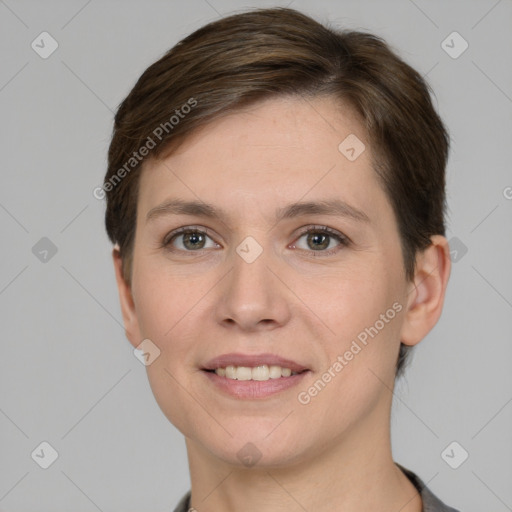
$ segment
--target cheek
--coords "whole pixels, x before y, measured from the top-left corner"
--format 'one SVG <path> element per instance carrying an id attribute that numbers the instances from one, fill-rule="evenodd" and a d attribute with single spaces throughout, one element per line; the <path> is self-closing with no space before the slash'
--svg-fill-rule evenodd
<path id="1" fill-rule="evenodd" d="M 141 259 L 134 281 L 134 297 L 137 314 L 142 335 L 150 339 L 154 338 L 163 342 L 173 336 L 187 316 L 196 314 L 200 306 L 200 300 L 207 292 L 209 287 L 203 278 L 191 280 L 189 276 L 181 275 L 174 270 L 171 274 L 169 266 L 163 265 L 157 265 L 148 258 L 147 264 Z"/>
<path id="2" fill-rule="evenodd" d="M 381 254 L 373 259 L 367 258 L 364 264 L 351 267 L 350 271 L 318 281 L 313 295 L 310 288 L 311 307 L 329 329 L 323 329 L 322 348 L 326 356 L 324 366 L 315 378 L 323 380 L 316 387 L 322 391 L 316 397 L 317 389 L 312 389 L 304 399 L 315 403 L 310 410 L 322 415 L 322 410 L 331 409 L 330 404 L 339 404 L 344 411 L 338 416 L 337 407 L 330 412 L 342 423 L 346 420 L 344 414 L 349 410 L 355 418 L 374 403 L 385 389 L 380 379 L 392 385 L 400 342 L 400 333 L 404 309 L 400 266 L 386 266 L 381 262 L 386 260 Z M 306 293 L 307 287 L 303 283 L 298 295 Z M 329 382 L 323 387 L 325 381 Z"/>
<path id="3" fill-rule="evenodd" d="M 328 275 L 318 276 L 313 279 L 296 279 L 294 289 L 299 297 L 303 297 L 305 303 L 314 313 L 320 324 L 325 326 L 325 340 L 332 340 L 331 345 L 337 348 L 341 348 L 355 338 L 362 332 L 376 324 L 379 331 L 396 331 L 397 310 L 402 308 L 397 304 L 393 309 L 393 304 L 398 302 L 401 297 L 399 284 L 392 272 L 369 271 L 373 267 L 369 264 L 357 272 L 353 270 Z"/>
<path id="4" fill-rule="evenodd" d="M 323 320 L 335 334 L 327 330 L 322 342 L 327 359 L 324 366 L 316 374 L 308 386 L 299 390 L 302 394 L 297 399 L 299 410 L 322 426 L 326 439 L 348 429 L 354 422 L 370 413 L 384 399 L 388 400 L 389 390 L 387 386 L 392 387 L 400 340 L 399 335 L 404 307 L 401 303 L 397 285 L 390 278 L 378 279 L 369 276 L 342 280 L 330 287 L 322 300 L 315 303 L 319 309 L 324 311 Z"/>
<path id="5" fill-rule="evenodd" d="M 185 435 L 190 435 L 191 430 L 199 419 L 207 424 L 209 419 L 198 401 L 193 399 L 191 394 L 187 390 L 187 380 L 180 369 L 180 365 L 176 363 L 173 367 L 172 359 L 179 361 L 181 355 L 176 355 L 171 358 L 168 357 L 168 351 L 166 351 L 150 365 L 146 367 L 148 380 L 155 399 L 162 412 L 173 425 Z"/>
<path id="6" fill-rule="evenodd" d="M 158 402 L 172 396 L 172 401 L 179 402 L 178 398 L 182 393 L 180 385 L 191 370 L 191 354 L 195 353 L 202 342 L 196 319 L 202 316 L 207 303 L 204 298 L 215 282 L 211 279 L 198 278 L 191 280 L 189 276 L 181 275 L 175 271 L 171 274 L 168 267 L 152 265 L 149 260 L 145 266 L 142 258 L 133 282 L 135 305 L 141 336 L 151 340 L 160 350 L 160 355 L 152 364 L 146 367 L 151 386 Z"/>
<path id="7" fill-rule="evenodd" d="M 198 343 L 197 332 L 190 322 L 197 313 L 200 306 L 199 300 L 201 293 L 196 286 L 188 286 L 184 277 L 166 275 L 165 269 L 149 269 L 138 274 L 138 281 L 134 282 L 137 314 L 142 337 L 151 340 L 160 350 L 159 356 L 146 368 L 148 380 L 153 394 L 157 403 L 164 414 L 173 425 L 184 434 L 190 432 L 190 425 L 194 425 L 198 417 L 202 418 L 204 413 L 187 392 L 187 382 L 190 377 L 187 363 L 195 349 L 194 345 Z"/>

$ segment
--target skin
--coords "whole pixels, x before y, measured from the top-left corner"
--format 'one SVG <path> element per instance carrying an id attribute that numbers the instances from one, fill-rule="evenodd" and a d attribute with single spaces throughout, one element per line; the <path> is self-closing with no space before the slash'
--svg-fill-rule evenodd
<path id="1" fill-rule="evenodd" d="M 190 135 L 180 147 L 164 160 L 145 162 L 140 183 L 131 285 L 123 281 L 119 253 L 115 247 L 113 256 L 127 338 L 135 348 L 148 337 L 162 352 L 146 369 L 151 387 L 162 412 L 186 437 L 192 486 L 192 506 L 200 512 L 219 511 L 371 510 L 417 512 L 423 507 L 415 488 L 393 462 L 390 443 L 390 410 L 399 342 L 414 346 L 432 329 L 441 314 L 450 268 L 449 248 L 446 238 L 434 235 L 431 246 L 417 256 L 415 281 L 406 281 L 397 225 L 392 207 L 371 166 L 371 149 L 355 113 L 328 97 L 312 99 L 274 98 L 215 121 Z M 273 353 L 301 363 L 310 370 L 298 386 L 265 399 L 252 400 L 223 396 L 200 369 L 212 357 L 231 352 L 248 354 Z M 366 328 L 373 325 L 396 302 L 403 307 L 306 406 L 297 400 L 298 392 L 308 390 Z M 274 210 L 293 202 L 326 200 L 340 198 L 369 216 L 369 223 L 339 216 L 311 214 L 275 222 Z M 146 221 L 147 212 L 171 198 L 205 201 L 225 210 L 228 217 L 222 220 L 186 215 L 165 215 Z M 161 243 L 171 231 L 188 226 L 209 230 L 204 242 L 186 245 L 183 235 L 175 238 L 166 250 Z M 331 236 L 320 250 L 302 228 L 328 226 L 351 240 L 345 247 Z M 352 163 L 337 148 L 350 133 L 366 143 L 366 150 Z M 235 250 L 248 235 L 254 238 L 264 251 L 249 264 Z M 236 455 L 249 442 L 262 454 L 256 464 L 247 468 Z"/>

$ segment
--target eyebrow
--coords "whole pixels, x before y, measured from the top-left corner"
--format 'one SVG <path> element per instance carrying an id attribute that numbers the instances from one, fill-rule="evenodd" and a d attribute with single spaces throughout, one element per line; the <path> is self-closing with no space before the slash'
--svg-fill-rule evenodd
<path id="1" fill-rule="evenodd" d="M 370 223 L 370 219 L 366 213 L 339 199 L 332 199 L 312 202 L 298 202 L 276 209 L 275 214 L 275 218 L 277 222 L 286 219 L 308 215 L 329 215 L 349 218 L 361 222 Z M 229 216 L 223 209 L 214 206 L 210 204 L 199 201 L 185 201 L 178 199 L 171 199 L 151 209 L 146 216 L 146 222 L 162 216 L 173 215 L 185 215 L 198 216 L 208 218 L 219 219 L 225 222 Z"/>

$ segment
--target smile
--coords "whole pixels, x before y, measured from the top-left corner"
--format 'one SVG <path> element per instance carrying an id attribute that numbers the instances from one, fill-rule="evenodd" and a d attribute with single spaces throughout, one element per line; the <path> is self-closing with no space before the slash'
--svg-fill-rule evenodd
<path id="1" fill-rule="evenodd" d="M 286 378 L 292 375 L 296 375 L 300 372 L 294 372 L 289 368 L 273 365 L 262 365 L 254 367 L 230 365 L 224 368 L 222 367 L 210 371 L 214 371 L 218 376 L 241 381 L 255 380 L 253 381 L 266 381 L 272 379 Z"/>
<path id="2" fill-rule="evenodd" d="M 215 386 L 215 389 L 238 399 L 250 399 L 265 398 L 290 388 L 298 384 L 309 371 L 307 368 L 291 360 L 271 354 L 248 355 L 244 354 L 224 354 L 208 362 L 202 369 L 204 373 Z"/>

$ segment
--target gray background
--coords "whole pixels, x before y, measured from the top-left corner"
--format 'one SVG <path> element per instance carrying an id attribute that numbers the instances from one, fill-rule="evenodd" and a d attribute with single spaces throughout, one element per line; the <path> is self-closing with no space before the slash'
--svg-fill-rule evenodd
<path id="1" fill-rule="evenodd" d="M 151 393 L 145 371 L 124 335 L 110 255 L 111 248 L 103 229 L 104 203 L 92 195 L 104 176 L 113 113 L 145 68 L 181 38 L 207 22 L 237 10 L 255 6 L 287 5 L 291 1 L 247 3 L 241 0 L 139 1 L 26 1 L 0 0 L 2 152 L 0 202 L 2 241 L 0 276 L 1 345 L 0 372 L 0 509 L 13 512 L 28 511 L 170 511 L 189 486 L 185 447 L 181 434 L 164 418 Z M 512 144 L 512 1 L 450 1 L 294 1 L 291 6 L 342 27 L 368 29 L 384 37 L 406 60 L 426 75 L 436 94 L 436 105 L 450 130 L 452 146 L 448 169 L 449 239 L 456 236 L 453 268 L 442 319 L 417 349 L 411 368 L 396 389 L 392 423 L 394 459 L 418 473 L 443 500 L 464 512 L 512 510 L 512 380 L 511 363 L 512 291 L 512 187 Z M 60 455 L 48 469 L 42 469 L 30 456 L 43 440 L 49 442 Z M 440 455 L 455 440 L 470 454 L 468 460 L 453 470 Z M 43 30 L 49 32 L 60 46 L 44 60 L 30 46 Z M 440 43 L 456 30 L 470 45 L 456 60 L 446 53 Z M 45 236 L 58 248 L 42 262 L 45 240 L 33 248 Z M 451 459 L 461 457 L 458 447 Z"/>

